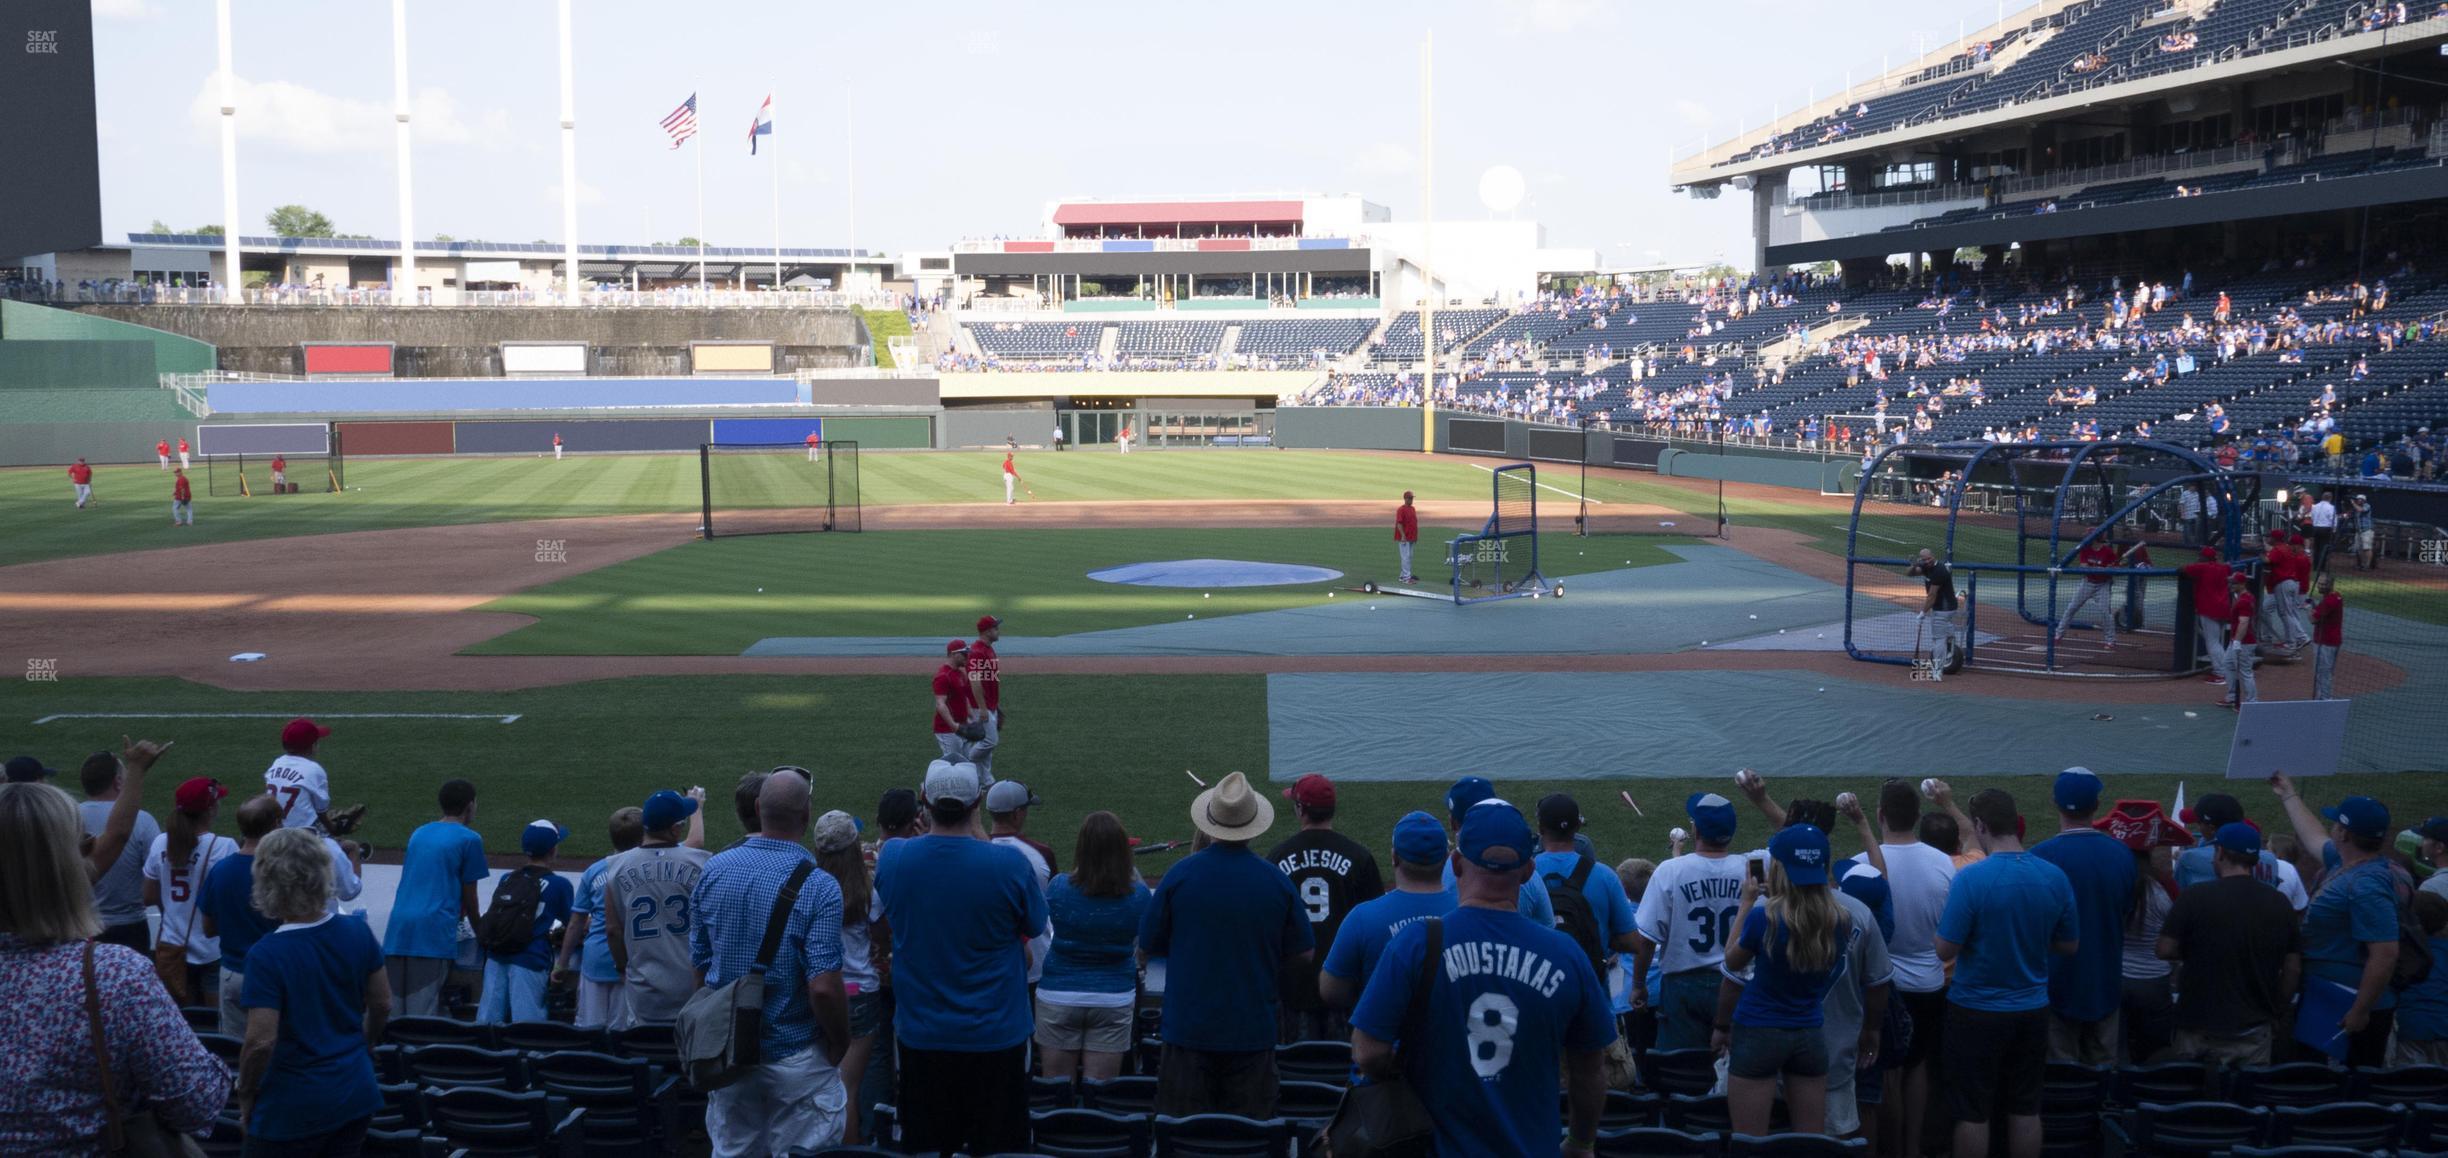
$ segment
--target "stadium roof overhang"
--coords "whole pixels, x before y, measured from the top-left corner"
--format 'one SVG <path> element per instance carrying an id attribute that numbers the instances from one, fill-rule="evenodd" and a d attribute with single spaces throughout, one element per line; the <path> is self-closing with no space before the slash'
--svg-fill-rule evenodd
<path id="1" fill-rule="evenodd" d="M 1060 226 L 1132 226 L 1189 224 L 1298 224 L 1304 219 L 1302 202 L 1295 200 L 1216 201 L 1070 202 L 1059 204 L 1052 215 L 1053 223 Z"/>
<path id="2" fill-rule="evenodd" d="M 1780 153 L 1728 161 L 1774 136 L 1834 110 L 1839 102 L 1850 105 L 1854 94 L 1812 106 L 1675 163 L 1670 169 L 1670 188 L 1723 184 L 1739 177 L 1755 178 L 1810 165 L 1838 163 L 1870 154 L 1899 150 L 2018 124 L 2048 121 L 2104 106 L 2121 106 L 2172 95 L 2178 92 L 2448 44 L 2448 19 L 2431 19 L 2376 32 L 2342 37 L 2123 82 L 2114 82 L 2058 96 L 2023 102 L 1969 115 L 1934 120 Z"/>
<path id="3" fill-rule="evenodd" d="M 1039 275 L 1122 276 L 1182 274 L 1201 275 L 1298 272 L 1321 273 L 1359 273 L 1372 269 L 1371 251 L 1363 247 L 1328 249 L 1287 248 L 1210 251 L 1065 252 L 961 252 L 954 255 L 954 274 L 963 277 L 1026 277 Z"/>
<path id="4" fill-rule="evenodd" d="M 1766 258 L 1777 265 L 1863 258 L 1881 258 L 1901 252 L 1946 253 L 1959 249 L 2107 235 L 2448 198 L 2448 161 L 2413 169 L 2210 193 L 2199 197 L 2171 198 L 2087 208 L 2062 208 L 2055 213 L 2003 212 L 1973 220 L 1770 246 Z"/>

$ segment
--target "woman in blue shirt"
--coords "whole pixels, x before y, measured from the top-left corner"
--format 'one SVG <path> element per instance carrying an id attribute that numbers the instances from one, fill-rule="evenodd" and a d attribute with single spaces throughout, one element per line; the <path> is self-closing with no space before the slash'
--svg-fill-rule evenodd
<path id="1" fill-rule="evenodd" d="M 283 828 L 265 836 L 254 851 L 253 908 L 284 923 L 250 948 L 240 1003 L 248 1011 L 238 1088 L 246 1156 L 355 1154 L 381 1099 L 369 1047 L 381 1039 L 392 1001 L 381 949 L 364 921 L 330 912 L 331 860 L 319 834 L 311 828 Z"/>
<path id="2" fill-rule="evenodd" d="M 1748 877 L 1738 906 L 1746 913 L 1737 944 L 1727 946 L 1713 1045 L 1728 1054 L 1727 1108 L 1736 1133 L 1767 1135 L 1778 1083 L 1781 1076 L 1794 1133 L 1824 1133 L 1828 1052 L 1823 1033 L 1823 1002 L 1843 969 L 1843 952 L 1854 932 L 1830 885 L 1831 848 L 1823 831 L 1810 824 L 1791 824 L 1770 839 L 1765 903 L 1753 907 L 1759 878 Z M 1753 970 L 1749 982 L 1735 980 L 1745 969 Z"/>
<path id="3" fill-rule="evenodd" d="M 1131 1044 L 1139 979 L 1135 955 L 1138 932 L 1152 893 L 1135 875 L 1129 841 L 1117 816 L 1104 810 L 1085 816 L 1076 841 L 1073 871 L 1053 877 L 1045 891 L 1053 937 L 1038 987 L 1035 1035 L 1043 1077 L 1097 1081 L 1115 1077 Z"/>
<path id="4" fill-rule="evenodd" d="M 2284 773 L 2274 773 L 2269 779 L 2304 849 L 2319 849 L 2323 866 L 2303 921 L 2303 984 L 2307 1007 L 2317 992 L 2351 991 L 2352 998 L 2334 1031 L 2345 1039 L 2344 1061 L 2355 1068 L 2384 1066 L 2396 1010 L 2396 996 L 2391 987 L 2400 948 L 2399 907 L 2412 886 L 2383 854 L 2391 831 L 2389 809 L 2375 798 L 2351 796 L 2316 816 Z"/>

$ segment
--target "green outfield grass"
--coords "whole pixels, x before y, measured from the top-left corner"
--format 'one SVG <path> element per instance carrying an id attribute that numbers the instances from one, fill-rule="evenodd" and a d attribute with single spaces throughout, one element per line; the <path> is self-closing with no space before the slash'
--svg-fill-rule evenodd
<path id="1" fill-rule="evenodd" d="M 64 468 L 0 470 L 0 508 L 10 512 L 9 535 L 0 536 L 0 565 L 194 543 L 513 520 L 651 513 L 697 513 L 701 506 L 699 459 L 693 454 L 618 456 L 364 459 L 346 464 L 347 492 L 242 498 L 205 495 L 201 463 L 195 472 L 196 526 L 177 530 L 169 525 L 170 476 L 152 466 L 101 467 L 95 472 L 96 507 L 75 510 Z M 1018 466 L 1039 502 L 1164 499 L 1371 499 L 1393 504 L 1405 489 L 1428 501 L 1487 499 L 1489 472 L 1466 460 L 1305 451 L 1201 451 L 1117 455 L 1109 452 L 1023 453 Z M 866 505 L 1001 503 L 1000 452 L 872 452 L 860 456 L 860 499 Z M 717 492 L 724 505 L 755 507 L 801 503 L 798 489 L 769 482 Z M 1593 483 L 1592 494 L 1603 499 L 1689 499 L 1682 492 L 1653 484 Z M 1569 491 L 1576 483 L 1560 468 L 1542 476 Z M 1569 496 L 1543 490 L 1547 503 L 1566 504 Z M 805 462 L 786 452 L 778 460 Z"/>
<path id="2" fill-rule="evenodd" d="M 1045 636 L 1305 606 L 1323 601 L 1334 588 L 1393 581 L 1397 561 L 1389 533 L 1353 528 L 1217 529 L 1186 528 L 865 533 L 857 535 L 774 535 L 692 542 L 494 601 L 481 609 L 535 615 L 540 622 L 467 649 L 469 654 L 733 654 L 770 636 L 940 636 L 961 631 L 981 613 L 1005 616 L 1014 635 Z M 1112 584 L 1089 579 L 1088 572 L 1125 563 L 1212 558 L 1307 564 L 1341 570 L 1345 578 L 1323 583 L 1207 591 Z M 1688 539 L 1609 535 L 1586 539 L 1545 536 L 1540 566 L 1549 578 L 1676 561 L 1665 547 Z M 1442 540 L 1460 530 L 1428 527 L 1416 563 L 1427 574 Z"/>
<path id="3" fill-rule="evenodd" d="M 727 798 L 742 772 L 789 761 L 816 772 L 816 805 L 870 818 L 885 788 L 916 785 L 932 752 L 924 671 L 904 677 L 714 677 L 626 679 L 508 693 L 234 693 L 158 678 L 0 684 L 0 732 L 11 746 L 72 770 L 93 749 L 115 747 L 122 732 L 176 742 L 148 786 L 147 806 L 159 813 L 183 778 L 212 775 L 242 794 L 260 783 L 282 719 L 294 713 L 383 712 L 519 713 L 519 720 L 329 719 L 335 733 L 323 750 L 338 804 L 367 803 L 366 835 L 394 856 L 414 826 L 434 817 L 434 792 L 445 778 L 464 777 L 479 785 L 477 827 L 493 852 L 512 852 L 527 821 L 546 816 L 572 828 L 566 852 L 587 859 L 608 851 L 605 818 L 658 788 L 703 785 L 710 791 L 709 843 L 719 846 L 740 835 Z M 1196 789 L 1185 768 L 1207 781 L 1236 768 L 1263 782 L 1270 772 L 1263 676 L 1045 676 L 1011 681 L 1001 774 L 1025 781 L 1044 798 L 1029 827 L 1068 857 L 1078 820 L 1092 808 L 1116 811 L 1135 835 L 1157 839 L 1189 837 L 1187 810 Z M 1575 794 L 1601 855 L 1658 857 L 1690 791 L 1729 791 L 1729 776 L 1637 779 L 1638 753 L 1627 753 L 1626 778 L 1601 780 L 1503 780 L 1498 789 L 1526 808 L 1550 791 Z M 1393 821 L 1410 809 L 1440 810 L 1444 781 L 1343 783 L 1338 826 L 1384 854 Z M 2364 792 L 2390 805 L 2400 825 L 2448 810 L 2448 779 L 2368 774 L 2307 782 L 2308 795 L 2323 803 Z M 2052 831 L 2044 776 L 1954 779 L 1961 796 L 1992 785 L 2014 792 L 2035 835 Z M 1875 792 L 1876 780 L 1816 778 L 1767 767 L 1776 798 Z M 2189 778 L 2188 796 L 2231 790 L 2263 826 L 2283 825 L 2271 793 L 2258 784 L 2226 782 L 2211 775 Z M 2172 799 L 2176 777 L 2109 775 L 2108 797 Z M 272 713 L 261 719 L 83 719 L 31 724 L 50 713 Z M 1291 833 L 1293 822 L 1281 800 L 1269 841 Z M 1615 796 L 1628 788 L 1647 812 L 1638 818 Z M 1745 810 L 1746 841 L 1762 832 L 1759 818 Z M 233 807 L 224 805 L 220 830 L 234 835 Z"/>

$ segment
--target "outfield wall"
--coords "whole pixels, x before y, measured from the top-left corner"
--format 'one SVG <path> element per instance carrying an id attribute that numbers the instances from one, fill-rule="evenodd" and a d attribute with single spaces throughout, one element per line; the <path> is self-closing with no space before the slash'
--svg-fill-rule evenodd
<path id="1" fill-rule="evenodd" d="M 195 421 L 183 418 L 157 421 L 113 422 L 0 423 L 0 466 L 64 466 L 82 456 L 95 464 L 154 463 L 154 444 L 165 440 L 175 444 L 180 437 L 193 437 Z M 166 501 L 168 493 L 166 481 L 159 496 Z M 5 406 L 5 397 L 0 395 L 0 406 Z"/>
<path id="2" fill-rule="evenodd" d="M 797 381 L 787 378 L 686 378 L 353 379 L 312 381 L 230 381 L 213 383 L 207 396 L 215 414 L 501 411 L 639 407 L 674 407 L 793 404 L 801 399 Z"/>
<path id="3" fill-rule="evenodd" d="M 1585 459 L 1590 465 L 1654 470 L 1662 475 L 1774 485 L 1817 492 L 1848 485 L 1856 464 L 1844 459 L 1826 460 L 1814 453 L 1660 438 L 1615 431 L 1559 426 L 1472 414 L 1439 413 L 1435 425 L 1434 451 L 1576 467 Z M 1274 445 L 1287 448 L 1416 451 L 1420 442 L 1420 413 L 1417 409 L 1394 407 L 1285 407 L 1275 411 Z"/>

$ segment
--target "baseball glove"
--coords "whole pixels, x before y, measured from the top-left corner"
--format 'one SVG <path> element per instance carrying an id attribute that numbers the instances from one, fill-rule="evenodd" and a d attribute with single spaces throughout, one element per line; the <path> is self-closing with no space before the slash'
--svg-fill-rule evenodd
<path id="1" fill-rule="evenodd" d="M 986 732 L 982 721 L 972 719 L 964 722 L 956 729 L 956 733 L 963 741 L 976 742 L 984 739 Z"/>

